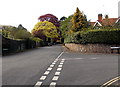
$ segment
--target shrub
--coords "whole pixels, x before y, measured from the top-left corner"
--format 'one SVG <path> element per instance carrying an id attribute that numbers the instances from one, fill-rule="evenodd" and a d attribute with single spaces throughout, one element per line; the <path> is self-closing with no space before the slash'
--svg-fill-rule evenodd
<path id="1" fill-rule="evenodd" d="M 92 30 L 89 29 L 87 30 L 85 30 L 77 32 L 69 36 L 68 35 L 66 39 L 65 37 L 65 42 L 63 43 L 74 43 L 87 44 L 89 43 L 94 44 L 98 44 L 96 43 L 103 44 L 120 44 L 120 29 L 95 29 L 97 30 L 90 29 Z"/>
<path id="2" fill-rule="evenodd" d="M 120 29 L 100 29 L 98 30 L 94 30 L 82 31 L 80 32 L 75 36 L 78 42 L 84 44 L 90 43 L 95 44 L 95 43 L 106 44 L 120 44 Z"/>
<path id="3" fill-rule="evenodd" d="M 29 40 L 33 41 L 40 45 L 41 46 L 45 45 L 44 44 L 43 40 L 39 38 L 35 37 L 30 37 Z"/>

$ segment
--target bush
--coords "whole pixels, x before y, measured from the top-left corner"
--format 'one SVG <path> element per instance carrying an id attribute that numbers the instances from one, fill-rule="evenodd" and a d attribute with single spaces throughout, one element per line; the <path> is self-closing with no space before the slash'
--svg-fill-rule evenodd
<path id="1" fill-rule="evenodd" d="M 64 43 L 72 43 L 87 44 L 89 43 L 94 44 L 98 44 L 96 43 L 103 44 L 120 44 L 120 29 L 97 29 L 95 30 L 91 29 L 87 29 L 89 30 L 85 30 L 77 32 L 69 36 L 67 36 L 67 39 L 66 37 Z"/>
<path id="2" fill-rule="evenodd" d="M 31 37 L 29 38 L 30 40 L 35 42 L 41 46 L 45 45 L 44 44 L 43 40 L 39 38 L 35 37 Z"/>
<path id="3" fill-rule="evenodd" d="M 79 37 L 80 32 L 73 32 L 75 33 L 68 34 L 68 36 L 64 39 L 64 43 L 79 43 L 80 38 Z"/>
<path id="4" fill-rule="evenodd" d="M 81 31 L 74 37 L 78 40 L 76 41 L 83 44 L 91 43 L 94 44 L 98 43 L 103 44 L 120 44 L 120 29 L 101 29 L 97 30 L 91 30 L 85 31 Z"/>

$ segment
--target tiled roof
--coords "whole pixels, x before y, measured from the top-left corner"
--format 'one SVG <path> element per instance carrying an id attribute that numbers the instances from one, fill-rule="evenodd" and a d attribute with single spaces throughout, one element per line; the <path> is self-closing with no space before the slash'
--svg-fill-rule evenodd
<path id="1" fill-rule="evenodd" d="M 101 22 L 99 19 L 98 22 L 99 22 L 104 26 L 111 26 L 115 24 L 115 22 L 119 19 L 117 18 L 110 18 L 106 19 L 102 19 Z"/>

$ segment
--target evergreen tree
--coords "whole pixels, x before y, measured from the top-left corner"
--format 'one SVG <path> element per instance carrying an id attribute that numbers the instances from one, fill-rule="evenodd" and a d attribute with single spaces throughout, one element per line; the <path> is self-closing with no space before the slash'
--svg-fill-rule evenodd
<path id="1" fill-rule="evenodd" d="M 73 16 L 72 19 L 72 31 L 76 32 L 79 31 L 86 26 L 87 20 L 85 15 L 80 11 L 78 7 L 77 7 L 76 11 Z"/>

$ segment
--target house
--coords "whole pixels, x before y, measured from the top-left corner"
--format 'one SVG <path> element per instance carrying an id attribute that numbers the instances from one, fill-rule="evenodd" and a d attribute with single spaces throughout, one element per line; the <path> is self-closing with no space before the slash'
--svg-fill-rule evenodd
<path id="1" fill-rule="evenodd" d="M 120 21 L 120 18 L 109 18 L 107 14 L 104 19 L 102 14 L 98 14 L 98 20 L 95 22 L 91 22 L 91 26 L 92 26 L 97 29 L 101 28 L 102 27 L 111 27 L 115 25 L 116 23 Z"/>

